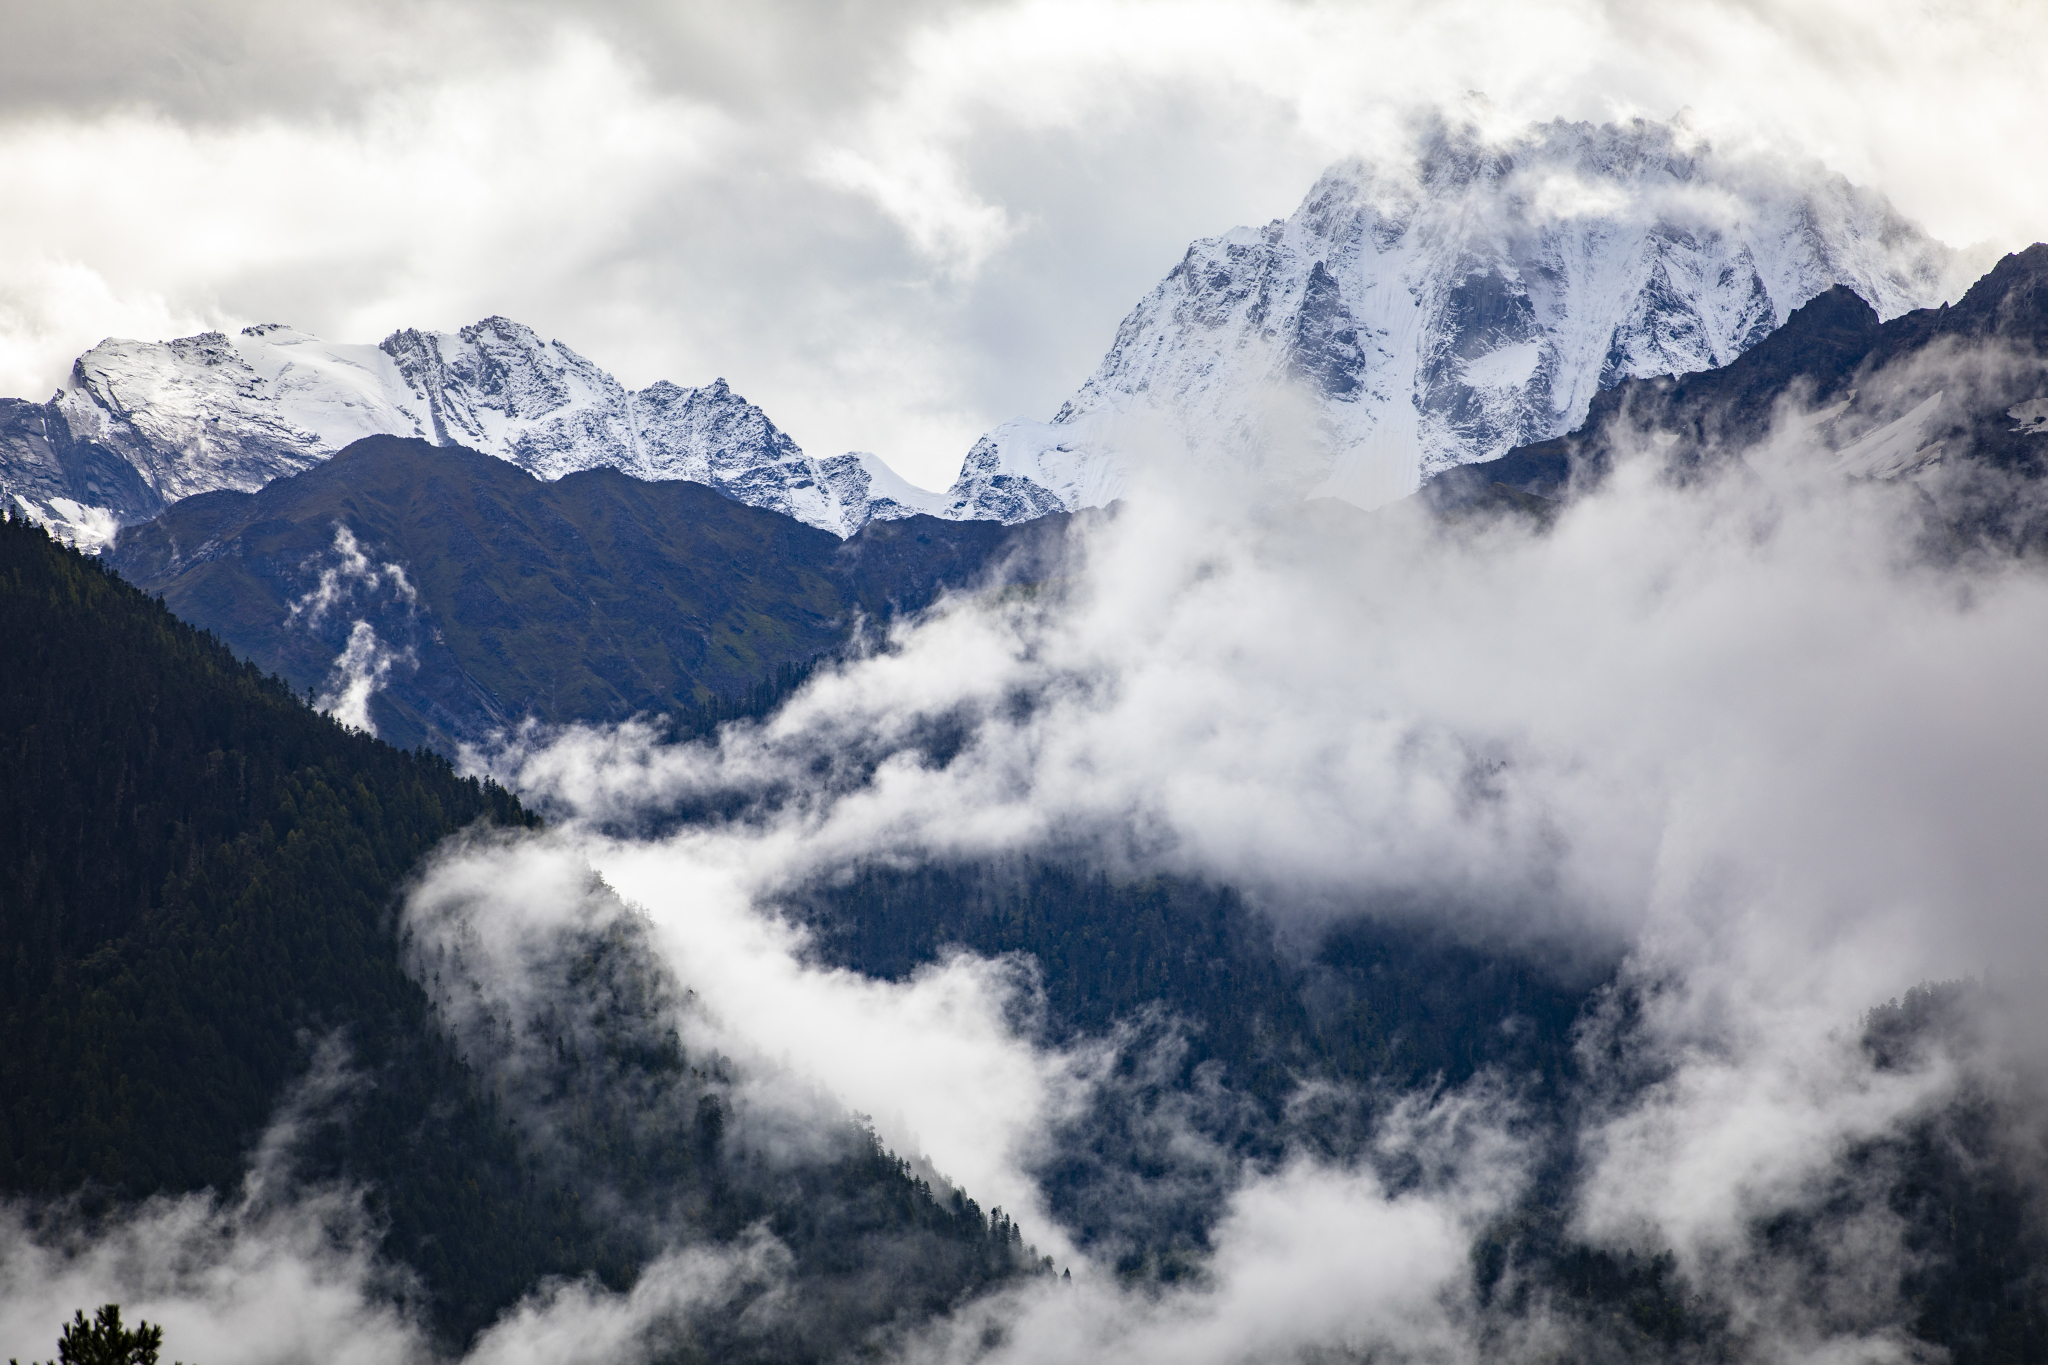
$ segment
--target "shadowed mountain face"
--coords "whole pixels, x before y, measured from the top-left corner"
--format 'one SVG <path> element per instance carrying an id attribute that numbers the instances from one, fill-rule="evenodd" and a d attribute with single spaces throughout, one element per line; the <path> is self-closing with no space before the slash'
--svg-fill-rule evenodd
<path id="1" fill-rule="evenodd" d="M 9 398 L 0 400 L 0 475 L 10 512 L 29 506 L 44 509 L 76 541 L 90 548 L 106 542 L 118 528 L 117 510 L 135 518 L 157 515 L 166 503 L 135 466 L 118 451 L 91 439 L 77 439 L 65 419 L 50 405 Z"/>
<path id="2" fill-rule="evenodd" d="M 589 470 L 546 483 L 499 459 L 420 440 L 373 436 L 309 471 L 252 493 L 217 492 L 180 501 L 158 520 L 123 534 L 109 561 L 118 572 L 334 711 L 400 744 L 447 748 L 532 715 L 550 723 L 622 720 L 641 712 L 687 713 L 745 693 L 778 671 L 844 644 L 871 621 L 928 604 L 944 588 L 970 586 L 1004 563 L 1038 573 L 1064 537 L 1065 516 L 1025 528 L 918 518 L 875 525 L 849 540 L 731 500 L 698 482 L 643 482 L 611 470 Z"/>
<path id="3" fill-rule="evenodd" d="M 1633 452 L 1653 452 L 1673 477 L 1691 478 L 1740 458 L 1760 458 L 1776 437 L 1795 436 L 1808 455 L 1849 478 L 1911 481 L 1928 496 L 1946 533 L 2022 547 L 2039 542 L 2048 526 L 2029 491 L 2048 470 L 2048 243 L 2006 257 L 1953 306 L 1916 311 L 1883 323 L 1863 299 L 1840 285 L 1796 311 L 1783 328 L 1725 367 L 1681 378 L 1635 379 L 1599 395 L 1584 425 L 1569 435 L 1518 448 L 1500 459 L 1450 470 L 1427 483 L 1421 496 L 1438 511 L 1453 512 L 1485 506 L 1552 504 L 1599 483 Z"/>

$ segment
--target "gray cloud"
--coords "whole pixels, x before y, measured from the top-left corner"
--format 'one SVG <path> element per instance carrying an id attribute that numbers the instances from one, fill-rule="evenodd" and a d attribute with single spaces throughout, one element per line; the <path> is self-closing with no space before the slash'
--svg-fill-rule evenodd
<path id="1" fill-rule="evenodd" d="M 1697 0 L 1650 10 L 1575 0 L 1533 6 L 1237 3 L 1194 6 L 1053 3 L 766 6 L 381 4 L 363 0 L 299 13 L 231 5 L 15 7 L 0 109 L 0 156 L 20 194 L 0 222 L 0 389 L 41 397 L 71 357 L 106 334 L 163 335 L 275 319 L 341 339 L 375 339 L 398 325 L 454 326 L 500 311 L 567 341 L 634 384 L 726 376 L 810 449 L 873 448 L 919 480 L 945 482 L 975 435 L 1009 416 L 1046 416 L 1099 359 L 1121 317 L 1196 237 L 1285 214 L 1327 162 L 1397 148 L 1406 111 L 1484 88 L 1502 120 L 1671 113 L 1682 106 L 1717 139 L 1824 159 L 1954 241 L 2019 245 L 2048 220 L 2048 189 L 2010 172 L 2008 147 L 2023 145 L 2048 23 L 2027 8 L 1973 4 L 1932 19 L 1902 0 L 1875 10 L 1837 0 L 1765 7 Z"/>

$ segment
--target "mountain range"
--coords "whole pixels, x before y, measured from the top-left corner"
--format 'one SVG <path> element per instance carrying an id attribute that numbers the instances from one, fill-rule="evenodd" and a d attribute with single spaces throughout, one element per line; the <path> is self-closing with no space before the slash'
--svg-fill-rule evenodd
<path id="1" fill-rule="evenodd" d="M 235 337 L 213 332 L 157 344 L 110 339 L 79 357 L 65 386 L 46 404 L 12 402 L 0 410 L 0 462 L 9 492 L 31 513 L 69 525 L 74 537 L 103 544 L 115 526 L 141 520 L 186 497 L 222 490 L 249 491 L 312 467 L 361 437 L 389 433 L 485 451 L 544 479 L 608 467 L 648 481 L 684 479 L 842 535 L 900 506 L 892 495 L 929 502 L 872 456 L 849 454 L 822 462 L 811 458 L 722 380 L 694 390 L 663 382 L 632 392 L 570 348 L 496 316 L 451 333 L 402 329 L 376 345 L 332 344 L 276 324 L 246 327 Z"/>
<path id="2" fill-rule="evenodd" d="M 1001 477 L 1043 494 L 1004 508 L 1089 506 L 1116 497 L 1144 462 L 1167 480 L 1188 460 L 1218 466 L 1228 482 L 1282 497 L 1334 497 L 1368 509 L 1411 494 L 1422 477 L 1566 432 L 1582 423 L 1596 394 L 1628 378 L 1686 374 L 1722 366 L 1767 336 L 1799 305 L 1836 284 L 1851 288 L 1887 317 L 1941 302 L 1970 268 L 1873 194 L 1818 168 L 1792 170 L 1726 157 L 1679 125 L 1643 121 L 1601 126 L 1555 120 L 1502 142 L 1450 123 L 1431 129 L 1411 165 L 1339 164 L 1325 173 L 1291 217 L 1195 243 L 1166 279 L 1126 317 L 1100 367 L 1047 423 L 1012 422 L 989 434 L 972 451 L 953 494 L 993 506 Z"/>
<path id="3" fill-rule="evenodd" d="M 778 694 L 771 681 L 948 592 L 1057 575 L 1070 514 L 1053 510 L 1015 524 L 924 515 L 873 520 L 846 539 L 687 480 L 645 481 L 606 468 L 544 480 L 502 459 L 420 438 L 374 437 L 254 493 L 221 490 L 185 499 L 120 538 L 105 557 L 116 570 L 352 723 L 399 742 L 453 752 L 526 720 L 609 723 L 648 713 L 703 725 Z M 1511 508 L 1546 516 L 1634 453 L 1648 451 L 1683 478 L 1720 464 L 1764 461 L 1780 427 L 1843 478 L 1911 479 L 1935 514 L 1936 533 L 1961 545 L 1986 538 L 2023 549 L 2048 535 L 2048 385 L 2033 357 L 2048 352 L 2048 245 L 2006 257 L 1955 304 L 1889 319 L 1844 285 L 1796 308 L 1788 322 L 1720 369 L 1623 381 L 1599 393 L 1575 431 L 1431 476 L 1420 502 L 1440 517 Z"/>
<path id="4" fill-rule="evenodd" d="M 1688 374 L 1724 364 L 1768 335 L 1802 302 L 1845 284 L 1887 318 L 1941 301 L 1953 285 L 1959 259 L 1872 194 L 1817 168 L 1794 172 L 1724 156 L 1678 125 L 1639 120 L 1615 126 L 1553 121 L 1503 141 L 1448 123 L 1427 132 L 1411 164 L 1342 163 L 1326 172 L 1290 218 L 1200 241 L 1123 321 L 1103 362 L 1048 422 L 1010 421 L 977 441 L 948 491 L 918 489 L 869 452 L 812 457 L 721 379 L 696 389 L 663 381 L 633 392 L 567 345 L 499 316 L 451 332 L 399 329 L 376 345 L 331 343 L 274 323 L 156 343 L 110 339 L 83 354 L 50 401 L 0 400 L 0 497 L 90 548 L 185 497 L 222 490 L 247 492 L 320 463 L 362 436 L 385 433 L 481 450 L 547 480 L 605 467 L 648 481 L 683 479 L 846 538 L 870 523 L 918 515 L 1009 523 L 1111 503 L 1138 479 L 1213 468 L 1257 498 L 1335 497 L 1368 508 L 1408 495 L 1424 476 L 1572 430 L 1600 391 L 1629 378 Z"/>

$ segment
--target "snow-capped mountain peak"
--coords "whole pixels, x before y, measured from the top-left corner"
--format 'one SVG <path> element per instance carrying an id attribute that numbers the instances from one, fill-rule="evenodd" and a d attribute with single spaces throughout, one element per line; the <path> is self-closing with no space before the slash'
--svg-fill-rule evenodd
<path id="1" fill-rule="evenodd" d="M 249 491 L 317 464 L 364 435 L 399 434 L 473 448 L 505 459 L 546 480 L 605 466 L 647 480 L 684 479 L 709 484 L 742 503 L 777 511 L 844 536 L 878 514 L 897 516 L 939 508 L 939 496 L 914 488 L 872 454 L 853 453 L 821 461 L 808 456 L 721 378 L 699 389 L 662 381 L 634 393 L 570 347 L 496 315 L 450 333 L 402 328 L 375 345 L 333 343 L 277 323 L 247 327 L 233 338 L 217 331 L 157 344 L 111 338 L 79 357 L 68 382 L 48 405 L 13 403 L 0 413 L 0 481 L 16 503 L 85 544 L 101 543 L 122 523 L 146 518 L 177 499 L 219 489 Z"/>
<path id="2" fill-rule="evenodd" d="M 1010 422 L 979 443 L 950 494 L 953 505 L 999 508 L 1006 519 L 1049 505 L 1072 509 L 1119 495 L 1141 465 L 1171 479 L 1188 461 L 1222 470 L 1275 497 L 1331 496 L 1372 507 L 1411 493 L 1424 475 L 1565 432 L 1584 419 L 1594 393 L 1627 377 L 1693 372 L 1725 364 L 1781 324 L 1794 308 L 1837 283 L 1850 285 L 1886 317 L 1938 302 L 1952 289 L 1953 254 L 1868 192 L 1833 174 L 1723 156 L 1679 125 L 1643 121 L 1599 126 L 1556 120 L 1502 141 L 1450 123 L 1427 129 L 1408 164 L 1338 163 L 1322 175 L 1290 218 L 1199 241 L 1123 322 L 1104 361 L 1048 423 Z"/>

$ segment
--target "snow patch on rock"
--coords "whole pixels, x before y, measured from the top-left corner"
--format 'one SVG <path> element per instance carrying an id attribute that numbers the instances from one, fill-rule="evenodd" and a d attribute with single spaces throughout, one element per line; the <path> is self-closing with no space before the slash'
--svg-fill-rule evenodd
<path id="1" fill-rule="evenodd" d="M 503 317 L 491 317 L 451 333 L 403 328 L 376 345 L 333 343 L 276 323 L 155 343 L 110 338 L 79 358 L 65 387 L 37 414 L 46 428 L 54 415 L 73 443 L 101 447 L 133 466 L 147 489 L 129 505 L 97 509 L 116 522 L 141 519 L 186 496 L 226 489 L 246 492 L 311 467 L 367 435 L 392 434 L 469 447 L 507 460 L 548 481 L 595 468 L 612 468 L 645 480 L 684 479 L 708 484 L 743 504 L 774 510 L 845 537 L 876 514 L 905 515 L 942 506 L 941 496 L 913 487 L 872 453 L 854 453 L 821 462 L 809 456 L 721 378 L 699 389 L 662 381 L 634 393 L 568 346 Z M 37 458 L 23 437 L 21 457 L 9 464 Z"/>

